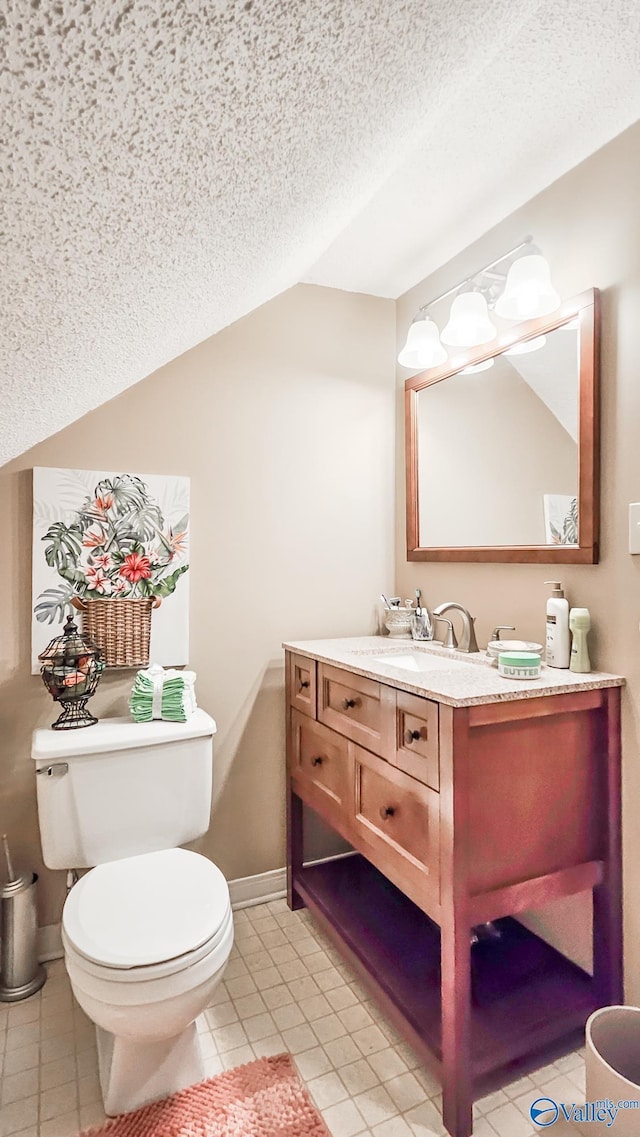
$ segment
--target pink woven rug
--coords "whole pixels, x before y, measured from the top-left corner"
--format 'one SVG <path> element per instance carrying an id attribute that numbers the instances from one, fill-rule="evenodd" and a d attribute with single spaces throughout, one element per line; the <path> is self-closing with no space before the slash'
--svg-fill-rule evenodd
<path id="1" fill-rule="evenodd" d="M 329 1137 L 329 1132 L 303 1085 L 290 1054 L 259 1059 L 221 1074 L 140 1109 L 114 1118 L 98 1128 L 86 1130 L 79 1137 L 184 1137 Z"/>

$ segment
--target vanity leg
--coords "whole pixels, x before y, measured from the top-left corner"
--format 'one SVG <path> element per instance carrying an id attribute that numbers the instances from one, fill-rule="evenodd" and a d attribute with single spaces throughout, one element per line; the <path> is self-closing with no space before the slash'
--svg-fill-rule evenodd
<path id="1" fill-rule="evenodd" d="M 471 994 L 470 963 L 470 925 L 455 916 L 442 925 L 441 937 L 442 1054 L 443 1096 L 443 1123 L 452 1137 L 470 1137 L 472 1130 L 472 1092 L 470 1022 Z"/>
<path id="2" fill-rule="evenodd" d="M 623 1002 L 622 922 L 621 865 L 621 763 L 620 740 L 620 687 L 605 690 L 606 706 L 605 731 L 607 766 L 607 776 L 605 796 L 607 813 L 606 820 L 606 845 L 604 879 L 593 891 L 593 941 L 594 975 L 600 1006 Z"/>
<path id="3" fill-rule="evenodd" d="M 302 869 L 303 859 L 303 804 L 301 799 L 293 792 L 290 781 L 287 779 L 287 902 L 289 907 L 294 910 L 304 907 L 304 903 L 295 889 L 295 879 Z"/>
<path id="4" fill-rule="evenodd" d="M 469 709 L 440 706 L 439 719 L 441 801 L 440 805 L 441 835 L 447 834 L 441 846 L 441 1024 L 442 1048 L 443 1122 L 452 1137 L 471 1137 L 472 1125 L 473 1084 L 471 1058 L 471 970 L 470 925 L 468 917 L 468 851 L 464 835 L 468 832 L 468 795 Z"/>

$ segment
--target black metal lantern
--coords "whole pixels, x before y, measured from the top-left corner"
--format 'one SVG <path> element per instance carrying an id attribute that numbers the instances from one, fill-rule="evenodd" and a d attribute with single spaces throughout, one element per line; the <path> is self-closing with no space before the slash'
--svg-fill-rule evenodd
<path id="1" fill-rule="evenodd" d="M 42 662 L 41 673 L 44 683 L 54 700 L 62 704 L 62 713 L 52 725 L 53 730 L 66 730 L 94 725 L 98 721 L 86 708 L 87 701 L 94 694 L 104 666 L 100 650 L 90 638 L 78 632 L 73 616 L 68 615 L 62 635 L 53 639 L 38 657 Z"/>

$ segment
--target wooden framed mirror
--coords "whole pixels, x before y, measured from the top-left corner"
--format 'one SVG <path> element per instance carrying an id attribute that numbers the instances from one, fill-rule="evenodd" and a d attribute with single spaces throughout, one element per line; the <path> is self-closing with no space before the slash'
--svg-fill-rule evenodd
<path id="1" fill-rule="evenodd" d="M 599 301 L 596 288 L 564 303 L 555 314 L 510 327 L 491 343 L 459 353 L 445 364 L 409 378 L 405 384 L 407 558 L 411 561 L 558 563 L 597 563 L 599 531 Z"/>

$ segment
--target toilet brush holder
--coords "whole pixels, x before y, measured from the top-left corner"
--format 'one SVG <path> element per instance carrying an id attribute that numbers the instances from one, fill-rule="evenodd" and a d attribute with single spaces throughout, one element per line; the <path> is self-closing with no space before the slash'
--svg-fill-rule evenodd
<path id="1" fill-rule="evenodd" d="M 5 855 L 10 879 L 0 887 L 0 1001 L 13 1002 L 27 998 L 42 987 L 46 979 L 46 972 L 37 960 L 37 927 L 35 893 L 38 876 L 34 873 L 14 876 L 6 840 L 4 836 Z"/>

